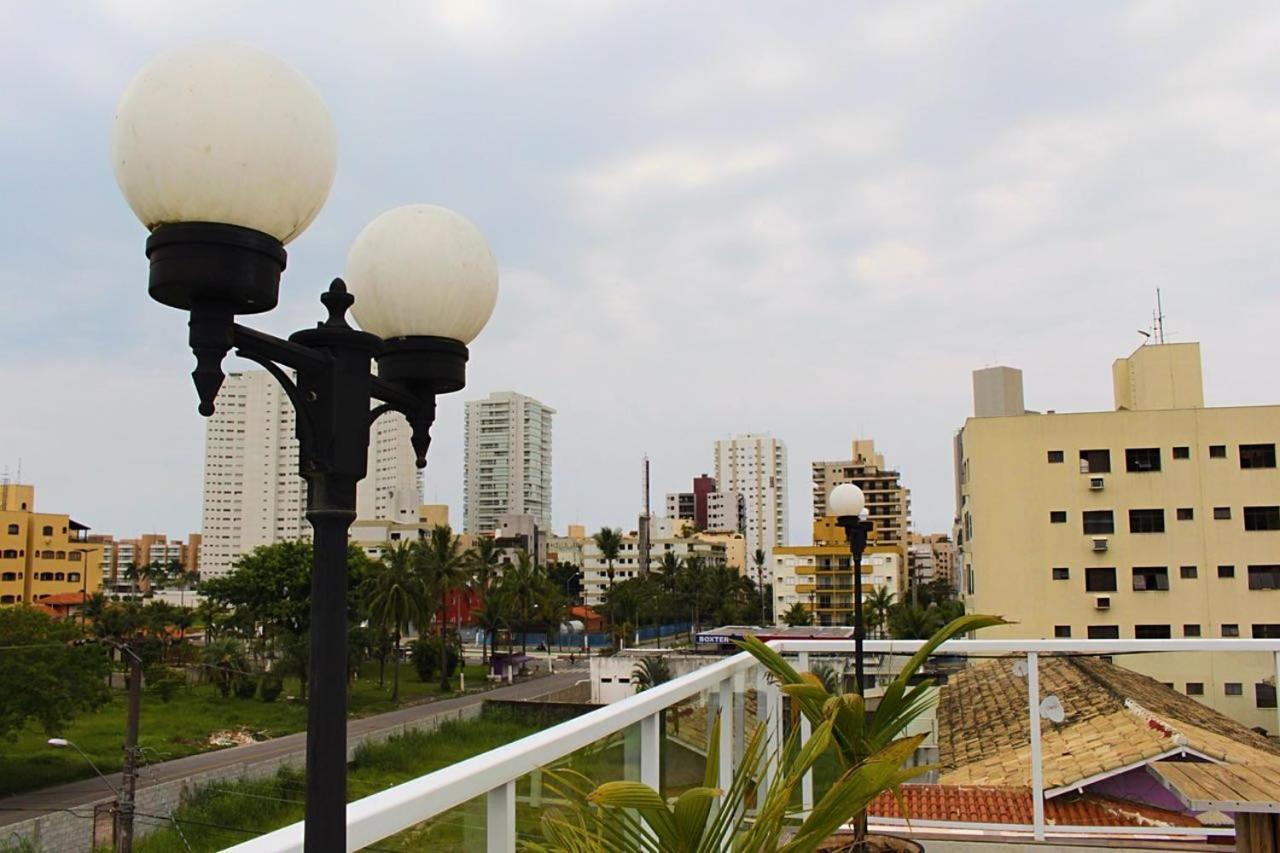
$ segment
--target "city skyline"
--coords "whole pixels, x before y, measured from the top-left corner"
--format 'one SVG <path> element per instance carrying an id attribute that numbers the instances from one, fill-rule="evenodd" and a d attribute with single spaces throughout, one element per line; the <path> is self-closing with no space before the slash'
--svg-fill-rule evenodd
<path id="1" fill-rule="evenodd" d="M 199 39 L 247 40 L 294 64 L 322 90 L 343 130 L 338 180 L 326 209 L 291 251 L 278 308 L 264 325 L 279 334 L 310 326 L 323 316 L 315 294 L 338 272 L 353 237 L 372 216 L 399 202 L 423 200 L 458 208 L 490 237 L 503 281 L 493 322 L 471 347 L 468 390 L 441 399 L 423 498 L 461 510 L 463 402 L 506 387 L 556 402 L 557 415 L 556 524 L 629 525 L 638 511 L 640 458 L 653 459 L 653 494 L 679 490 L 708 467 L 707 442 L 741 432 L 772 433 L 789 445 L 790 538 L 804 542 L 809 515 L 806 464 L 840 456 L 852 437 L 870 437 L 901 472 L 920 531 L 947 531 L 953 512 L 950 436 L 968 412 L 971 370 L 1014 363 L 1027 373 L 1030 408 L 1105 412 L 1110 403 L 1094 380 L 1139 339 L 1162 287 L 1170 340 L 1200 340 L 1209 405 L 1270 404 L 1274 392 L 1250 367 L 1275 360 L 1266 332 L 1278 321 L 1270 208 L 1280 186 L 1274 114 L 1280 111 L 1280 60 L 1273 49 L 1280 11 L 1260 3 L 1219 10 L 1145 3 L 1076 14 L 1057 8 L 812 5 L 803 16 L 763 6 L 746 16 L 723 4 L 680 11 L 563 8 L 556 15 L 470 3 L 343 14 L 296 5 L 176 9 L 135 3 L 64 9 L 19 3 L 0 12 L 13 46 L 0 60 L 10 86 L 0 99 L 9 126 L 2 186 L 15 212 L 1 279 L 14 325 L 0 343 L 16 417 L 0 422 L 0 468 L 40 486 L 42 497 L 100 530 L 182 534 L 199 528 L 203 422 L 196 412 L 183 324 L 147 297 L 140 229 L 114 188 L 105 143 L 116 96 L 155 52 Z"/>

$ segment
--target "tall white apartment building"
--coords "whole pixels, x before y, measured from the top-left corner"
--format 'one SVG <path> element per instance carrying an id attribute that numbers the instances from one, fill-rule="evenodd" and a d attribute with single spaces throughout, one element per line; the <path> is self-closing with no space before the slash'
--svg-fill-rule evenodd
<path id="1" fill-rule="evenodd" d="M 311 526 L 305 519 L 306 486 L 298 471 L 298 445 L 293 407 L 276 381 L 264 369 L 229 373 L 216 399 L 214 415 L 207 419 L 200 570 L 204 578 L 227 574 L 236 558 L 262 545 L 311 537 Z M 410 427 L 400 414 L 390 412 L 376 421 L 370 435 L 368 473 L 357 489 L 357 518 L 414 521 L 421 498 L 421 475 L 415 464 Z"/>
<path id="2" fill-rule="evenodd" d="M 491 393 L 487 399 L 467 402 L 465 415 L 464 492 L 464 530 L 469 533 L 486 533 L 496 530 L 500 515 L 530 515 L 541 530 L 551 530 L 552 498 L 552 420 L 555 410 L 530 397 L 509 391 Z"/>
<path id="3" fill-rule="evenodd" d="M 774 547 L 787 544 L 788 519 L 787 500 L 787 460 L 785 444 L 780 440 L 765 435 L 747 434 L 727 439 L 717 440 L 715 446 L 717 488 L 720 492 L 741 494 L 744 502 L 742 515 L 748 559 L 759 548 L 769 555 Z"/>

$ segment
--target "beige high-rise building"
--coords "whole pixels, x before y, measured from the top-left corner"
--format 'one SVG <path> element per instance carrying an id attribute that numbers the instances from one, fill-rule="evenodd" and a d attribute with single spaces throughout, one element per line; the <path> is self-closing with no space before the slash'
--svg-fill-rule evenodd
<path id="1" fill-rule="evenodd" d="M 995 392 L 1007 414 L 968 419 L 956 439 L 958 565 L 968 611 L 1001 615 L 1018 623 L 982 631 L 983 638 L 1280 638 L 1280 474 L 1276 467 L 1276 444 L 1280 431 L 1280 406 L 1204 407 L 1198 343 L 1150 344 L 1115 362 L 1113 373 L 1115 411 L 1041 414 L 1025 411 L 1020 394 Z M 1116 662 L 1150 675 L 1248 725 L 1276 730 L 1274 661 L 1269 654 L 1248 655 L 1185 654 L 1117 657 Z M 997 368 L 1007 380 L 1015 372 Z"/>
<path id="2" fill-rule="evenodd" d="M 865 494 L 868 517 L 875 525 L 875 540 L 879 545 L 904 544 L 910 520 L 910 494 L 908 489 L 901 485 L 899 472 L 886 467 L 883 455 L 875 450 L 874 441 L 869 439 L 855 439 L 852 443 L 851 459 L 847 460 L 813 462 L 812 469 L 813 517 L 816 522 L 827 515 L 827 499 L 834 487 L 843 483 L 854 483 Z"/>
<path id="3" fill-rule="evenodd" d="M 740 520 L 748 559 L 760 548 L 767 556 L 774 548 L 788 542 L 787 455 L 785 444 L 780 440 L 765 435 L 748 434 L 715 441 L 715 481 L 717 491 L 730 495 L 742 495 Z"/>
<path id="4" fill-rule="evenodd" d="M 909 532 L 907 537 L 908 547 L 908 587 L 940 580 L 956 588 L 954 568 L 954 553 L 955 547 L 950 535 L 941 533 L 924 534 Z"/>
<path id="5" fill-rule="evenodd" d="M 227 573 L 235 559 L 261 545 L 311 537 L 311 525 L 305 520 L 306 484 L 299 474 L 294 408 L 279 385 L 264 369 L 229 373 L 215 401 L 215 413 L 207 420 L 200 572 L 206 579 Z M 416 466 L 409 425 L 399 413 L 386 413 L 371 428 L 367 475 L 357 488 L 357 519 L 415 523 L 421 499 L 421 476 Z"/>
<path id="6" fill-rule="evenodd" d="M 552 420 L 556 410 L 530 397 L 513 392 L 494 392 L 486 399 L 466 402 L 464 466 L 464 529 L 470 533 L 491 533 L 497 528 L 499 516 L 506 514 L 526 514 L 532 516 L 541 530 L 550 531 L 552 510 Z"/>

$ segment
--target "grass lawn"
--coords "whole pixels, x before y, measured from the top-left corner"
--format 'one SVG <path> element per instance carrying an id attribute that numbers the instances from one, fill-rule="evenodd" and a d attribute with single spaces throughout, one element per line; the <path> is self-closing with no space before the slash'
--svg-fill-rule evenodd
<path id="1" fill-rule="evenodd" d="M 211 685 L 199 684 L 179 691 L 168 704 L 144 689 L 139 726 L 139 743 L 151 763 L 216 749 L 208 743 L 209 734 L 220 730 L 246 728 L 264 738 L 305 730 L 307 708 L 301 700 L 288 701 L 285 697 L 300 693 L 297 680 L 287 680 L 282 696 L 271 704 L 257 699 L 222 698 Z M 45 744 L 49 735 L 37 726 L 28 726 L 12 741 L 0 745 L 0 796 L 94 776 L 93 771 L 73 749 L 54 749 Z M 111 702 L 96 712 L 79 716 L 58 735 L 79 745 L 105 773 L 120 769 L 126 708 L 123 691 L 116 691 Z M 379 688 L 377 662 L 364 663 L 360 677 L 351 686 L 349 708 L 351 717 L 363 717 L 391 710 L 399 706 L 391 702 L 391 666 L 387 669 L 385 686 Z M 438 681 L 423 684 L 410 663 L 404 663 L 400 675 L 400 706 L 441 696 Z M 486 686 L 484 666 L 467 665 L 466 678 L 469 689 Z"/>

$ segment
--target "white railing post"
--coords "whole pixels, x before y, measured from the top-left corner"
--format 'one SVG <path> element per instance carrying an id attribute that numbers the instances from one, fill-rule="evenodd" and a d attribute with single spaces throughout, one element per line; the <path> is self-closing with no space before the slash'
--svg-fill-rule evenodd
<path id="1" fill-rule="evenodd" d="M 772 754 L 768 742 L 771 731 L 771 693 L 766 669 L 762 666 L 755 667 L 755 681 L 757 712 L 757 724 L 764 729 L 760 734 L 764 741 L 766 757 L 762 770 L 762 784 L 764 790 L 768 790 L 773 778 L 773 767 Z"/>
<path id="2" fill-rule="evenodd" d="M 720 714 L 719 733 L 719 750 L 717 787 L 727 792 L 730 786 L 733 774 L 734 758 L 734 738 L 736 718 L 734 704 L 734 679 L 730 677 L 721 681 L 719 691 L 719 710 Z"/>
<path id="3" fill-rule="evenodd" d="M 809 769 L 802 778 L 802 809 L 806 814 L 812 811 L 814 800 L 813 771 Z M 811 721 L 802 713 L 800 717 L 800 737 L 802 745 L 808 741 L 812 733 Z M 809 672 L 809 653 L 800 651 L 798 659 L 800 673 Z"/>
<path id="4" fill-rule="evenodd" d="M 1040 700 L 1038 662 L 1038 654 L 1034 652 L 1027 652 L 1027 671 L 1030 753 L 1033 802 L 1033 822 L 1034 838 L 1039 841 L 1045 840 L 1044 787 L 1041 754 Z"/>
<path id="5" fill-rule="evenodd" d="M 486 845 L 487 853 L 514 853 L 516 836 L 516 805 L 515 784 L 513 780 L 492 789 L 487 793 L 487 816 Z"/>
<path id="6" fill-rule="evenodd" d="M 1276 694 L 1277 702 L 1276 701 L 1277 715 L 1277 727 L 1276 731 L 1280 733 L 1280 652 L 1274 652 L 1274 670 Z"/>
<path id="7" fill-rule="evenodd" d="M 734 747 L 733 765 L 740 765 L 744 749 L 746 736 L 746 674 L 740 670 L 733 675 L 734 705 L 733 717 L 734 727 L 732 743 Z"/>
<path id="8" fill-rule="evenodd" d="M 640 722 L 640 782 L 660 792 L 660 763 L 662 731 L 658 712 L 643 718 Z"/>

